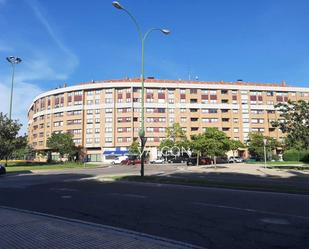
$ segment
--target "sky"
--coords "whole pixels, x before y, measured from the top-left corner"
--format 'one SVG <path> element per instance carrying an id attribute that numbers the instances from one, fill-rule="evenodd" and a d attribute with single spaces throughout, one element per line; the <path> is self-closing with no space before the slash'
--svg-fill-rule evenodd
<path id="1" fill-rule="evenodd" d="M 176 0 L 124 0 L 120 3 L 136 17 L 144 32 L 153 27 L 171 29 L 171 34 L 166 36 L 159 32 L 152 32 L 145 43 L 145 75 L 163 79 L 182 79 L 197 78 L 203 81 L 235 81 L 239 79 L 250 82 L 276 83 L 285 80 L 288 85 L 309 87 L 309 0 L 261 0 L 257 1 L 237 0 Z M 77 1 L 73 0 L 0 0 L 0 111 L 7 113 L 9 108 L 9 101 L 11 68 L 5 57 L 12 55 L 21 57 L 23 62 L 17 65 L 12 116 L 24 124 L 23 131 L 26 131 L 27 110 L 33 98 L 43 91 L 52 89 L 66 82 L 71 85 L 86 81 L 108 79 L 118 79 L 126 77 L 138 77 L 140 73 L 140 44 L 135 26 L 126 13 L 113 7 L 110 0 Z"/>

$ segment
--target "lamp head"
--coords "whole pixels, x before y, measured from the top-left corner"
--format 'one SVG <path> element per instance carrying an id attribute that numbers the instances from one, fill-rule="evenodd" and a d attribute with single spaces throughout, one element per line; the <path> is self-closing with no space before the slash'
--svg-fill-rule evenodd
<path id="1" fill-rule="evenodd" d="M 119 2 L 117 1 L 113 1 L 112 4 L 115 8 L 122 10 L 123 8 Z"/>
<path id="2" fill-rule="evenodd" d="M 168 35 L 172 32 L 168 29 L 161 29 L 161 32 L 166 35 Z"/>
<path id="3" fill-rule="evenodd" d="M 6 59 L 9 63 L 14 64 L 18 64 L 22 62 L 22 59 L 18 57 L 12 56 L 8 56 L 10 57 L 6 57 Z"/>

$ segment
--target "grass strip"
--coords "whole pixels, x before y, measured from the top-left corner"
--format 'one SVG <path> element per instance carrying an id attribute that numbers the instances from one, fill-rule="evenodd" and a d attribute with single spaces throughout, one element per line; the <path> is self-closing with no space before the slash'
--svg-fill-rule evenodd
<path id="1" fill-rule="evenodd" d="M 284 193 L 305 194 L 309 194 L 309 189 L 305 188 L 286 186 L 282 185 L 256 184 L 241 183 L 227 182 L 216 181 L 204 179 L 181 178 L 177 177 L 148 176 L 140 177 L 142 176 L 114 176 L 112 180 L 119 181 L 130 181 L 137 182 L 171 184 L 183 185 L 192 186 L 202 186 L 207 187 L 226 188 L 230 189 L 251 190 L 257 191 L 278 192 Z"/>
<path id="2" fill-rule="evenodd" d="M 6 171 L 9 172 L 32 171 L 33 170 L 54 170 L 71 169 L 75 169 L 84 168 L 84 164 L 78 163 L 64 163 L 62 164 L 55 164 L 27 165 L 9 165 L 6 167 Z M 86 164 L 86 168 L 91 168 L 99 166 L 98 164 Z"/>

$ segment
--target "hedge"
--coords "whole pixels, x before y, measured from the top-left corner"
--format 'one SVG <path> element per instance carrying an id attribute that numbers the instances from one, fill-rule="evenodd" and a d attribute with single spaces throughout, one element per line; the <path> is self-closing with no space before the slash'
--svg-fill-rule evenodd
<path id="1" fill-rule="evenodd" d="M 286 161 L 294 161 L 309 162 L 309 151 L 307 150 L 305 150 L 299 151 L 295 149 L 292 149 L 285 151 L 283 155 L 283 160 Z"/>

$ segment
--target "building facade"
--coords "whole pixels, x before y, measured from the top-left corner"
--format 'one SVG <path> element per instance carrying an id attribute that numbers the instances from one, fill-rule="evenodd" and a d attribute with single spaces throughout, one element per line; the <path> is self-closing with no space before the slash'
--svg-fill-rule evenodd
<path id="1" fill-rule="evenodd" d="M 239 81 L 235 82 L 206 82 L 147 79 L 145 83 L 145 128 L 147 140 L 147 147 L 152 157 L 156 157 L 157 153 L 156 148 L 166 136 L 166 129 L 174 123 L 179 123 L 188 136 L 201 133 L 209 127 L 216 127 L 225 132 L 230 138 L 246 142 L 249 132 L 261 132 L 265 135 L 281 140 L 284 136 L 281 132 L 271 126 L 271 122 L 280 119 L 279 114 L 274 107 L 276 103 L 301 100 L 309 101 L 309 88 L 291 87 L 284 84 L 258 84 Z M 125 154 L 133 141 L 138 138 L 138 132 L 140 127 L 141 105 L 141 84 L 139 79 L 126 79 L 124 80 L 113 80 L 99 81 L 55 89 L 41 94 L 35 98 L 28 111 L 28 135 L 29 143 L 37 150 L 47 150 L 46 141 L 52 133 L 70 132 L 74 137 L 74 144 L 84 147 L 90 161 L 108 161 L 116 155 Z"/>

